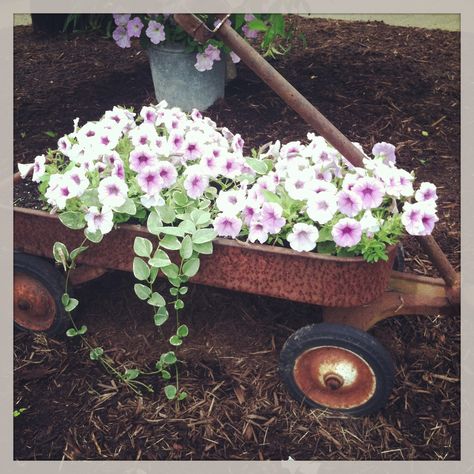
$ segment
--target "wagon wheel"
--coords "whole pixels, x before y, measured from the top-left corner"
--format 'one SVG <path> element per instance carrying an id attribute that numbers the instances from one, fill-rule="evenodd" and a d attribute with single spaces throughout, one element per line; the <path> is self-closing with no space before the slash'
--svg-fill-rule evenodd
<path id="1" fill-rule="evenodd" d="M 66 313 L 61 302 L 61 297 L 64 292 L 65 284 L 64 277 L 55 267 L 46 260 L 38 257 L 20 253 L 14 253 L 14 320 L 16 328 L 35 332 L 43 332 L 50 337 L 65 330 L 68 322 Z"/>
<path id="2" fill-rule="evenodd" d="M 392 389 L 394 377 L 394 366 L 390 355 L 377 340 L 365 332 L 345 325 L 322 323 L 303 327 L 291 335 L 285 343 L 280 355 L 280 374 L 290 393 L 296 400 L 304 403 L 313 408 L 326 408 L 331 410 L 356 416 L 362 416 L 376 411 L 384 405 Z"/>

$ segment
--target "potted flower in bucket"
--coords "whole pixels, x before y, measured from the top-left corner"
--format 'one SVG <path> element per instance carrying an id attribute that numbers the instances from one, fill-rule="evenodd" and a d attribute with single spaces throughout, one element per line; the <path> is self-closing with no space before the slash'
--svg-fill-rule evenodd
<path id="1" fill-rule="evenodd" d="M 113 14 L 115 28 L 112 35 L 117 45 L 122 48 L 129 48 L 134 38 L 138 38 L 147 52 L 149 58 L 156 97 L 158 101 L 165 100 L 172 106 L 180 107 L 184 112 L 190 112 L 194 108 L 203 111 L 224 95 L 226 76 L 232 77 L 228 70 L 241 59 L 219 40 L 211 39 L 202 45 L 193 40 L 174 20 L 171 14 L 148 15 L 144 14 Z M 249 39 L 254 40 L 262 33 L 261 47 L 267 55 L 281 54 L 285 50 L 274 45 L 278 38 L 286 38 L 283 15 L 279 14 L 233 14 L 227 21 L 232 22 L 237 32 Z M 213 28 L 219 20 L 212 22 L 208 15 L 198 15 Z"/>
<path id="2" fill-rule="evenodd" d="M 376 292 L 384 292 L 390 271 L 393 248 L 405 231 L 413 235 L 429 235 L 436 223 L 436 187 L 430 183 L 422 183 L 415 191 L 413 174 L 396 167 L 395 146 L 384 142 L 373 145 L 372 157 L 366 156 L 363 168 L 354 167 L 321 137 L 308 133 L 307 142 L 271 143 L 247 155 L 241 136 L 203 116 L 195 109 L 189 114 L 163 103 L 143 107 L 138 115 L 119 106 L 107 111 L 99 121 L 87 123 L 80 127 L 76 121 L 73 132 L 58 140 L 58 148 L 36 158 L 33 164 L 18 166 L 23 176 L 31 172 L 49 209 L 69 228 L 84 231 L 84 243 L 75 249 L 67 248 L 62 242 L 56 242 L 53 250 L 54 258 L 70 274 L 80 253 L 87 252 L 85 242 L 98 243 L 122 223 L 130 221 L 145 225 L 149 235 L 136 237 L 133 247 L 133 272 L 138 282 L 133 286 L 137 297 L 149 303 L 156 326 L 163 326 L 173 310 L 176 314 L 176 327 L 162 356 L 156 365 L 156 371 L 166 382 L 166 397 L 182 399 L 187 395 L 178 384 L 178 376 L 173 384 L 169 367 L 176 366 L 175 349 L 182 344 L 190 330 L 179 320 L 190 278 L 198 277 L 202 258 L 213 253 L 216 237 L 239 240 L 243 249 L 254 253 L 245 261 L 254 266 L 251 271 L 262 273 L 257 267 L 275 258 L 276 253 L 299 259 L 306 257 L 320 261 L 321 270 L 314 278 L 324 279 L 327 262 L 340 262 L 330 267 L 338 281 L 349 278 L 357 280 L 356 270 L 362 266 L 372 265 Z M 158 292 L 155 283 L 159 275 L 168 279 L 171 302 Z M 350 306 L 351 286 L 341 284 L 337 305 Z M 110 369 L 111 364 L 101 348 L 90 347 L 91 357 Z M 70 315 L 79 302 L 69 296 L 67 286 L 62 299 L 65 309 Z M 73 319 L 67 335 L 84 337 L 85 327 L 77 328 Z M 124 373 L 121 379 L 131 385 L 140 371 Z M 335 304 L 322 293 L 321 304 Z"/>

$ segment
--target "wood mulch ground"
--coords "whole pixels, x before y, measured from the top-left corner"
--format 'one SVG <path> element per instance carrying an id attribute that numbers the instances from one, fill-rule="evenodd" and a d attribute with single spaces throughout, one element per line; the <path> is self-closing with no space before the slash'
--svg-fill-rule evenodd
<path id="1" fill-rule="evenodd" d="M 460 459 L 460 317 L 399 317 L 379 323 L 371 332 L 392 352 L 397 368 L 395 387 L 386 407 L 379 413 L 358 420 L 301 407 L 289 398 L 277 375 L 278 352 L 289 335 L 299 327 L 319 320 L 316 307 L 193 285 L 184 314 L 192 334 L 180 353 L 182 380 L 191 397 L 178 407 L 165 401 L 158 380 L 148 380 L 156 386 L 156 393 L 139 397 L 119 386 L 90 359 L 85 349 L 74 341 L 20 333 L 15 335 L 15 407 L 28 409 L 15 420 L 15 459 L 183 459 L 284 459 L 355 460 Z M 289 54 L 273 62 L 280 72 L 352 140 L 361 142 L 368 151 L 377 140 L 396 144 L 401 167 L 415 169 L 419 181 L 428 180 L 438 185 L 440 221 L 434 235 L 457 270 L 460 264 L 460 33 L 388 26 L 379 22 L 365 23 L 291 18 L 290 22 L 306 35 L 306 45 L 296 39 Z M 116 104 L 138 108 L 155 100 L 146 54 L 138 48 L 119 50 L 111 41 L 94 33 L 49 37 L 35 35 L 30 27 L 14 27 L 15 81 L 15 162 L 29 162 L 72 128 L 72 119 L 93 120 Z M 163 339 L 157 332 L 145 305 L 134 297 L 132 275 L 115 273 L 76 289 L 81 306 L 76 318 L 89 327 L 89 335 L 119 364 L 151 368 L 162 350 Z M 244 137 L 249 148 L 274 140 L 304 140 L 310 128 L 250 71 L 240 63 L 237 79 L 227 85 L 226 98 L 205 113 Z M 419 274 L 437 274 L 414 240 L 405 241 L 407 269 Z M 15 188 L 15 206 L 37 207 L 34 187 L 24 182 Z"/>

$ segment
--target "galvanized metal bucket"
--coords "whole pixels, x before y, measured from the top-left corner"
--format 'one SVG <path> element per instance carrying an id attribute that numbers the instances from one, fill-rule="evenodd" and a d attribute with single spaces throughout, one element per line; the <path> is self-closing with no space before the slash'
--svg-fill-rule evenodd
<path id="1" fill-rule="evenodd" d="M 196 58 L 196 53 L 185 52 L 184 44 L 168 42 L 161 45 L 151 45 L 147 50 L 150 63 L 155 92 L 157 101 L 166 100 L 170 107 L 178 107 L 189 113 L 193 108 L 203 111 L 209 107 L 218 99 L 224 97 L 226 66 L 225 56 L 219 61 L 215 61 L 212 70 L 201 72 L 195 68 Z"/>

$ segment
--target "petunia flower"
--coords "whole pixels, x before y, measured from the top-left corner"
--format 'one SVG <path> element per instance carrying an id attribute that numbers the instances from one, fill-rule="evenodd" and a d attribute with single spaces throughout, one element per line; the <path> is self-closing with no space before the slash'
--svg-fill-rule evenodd
<path id="1" fill-rule="evenodd" d="M 360 197 L 356 192 L 343 189 L 337 194 L 337 200 L 338 210 L 344 214 L 349 217 L 353 217 L 357 215 L 362 209 L 362 201 Z"/>
<path id="2" fill-rule="evenodd" d="M 146 194 L 142 196 L 141 195 L 140 201 L 143 206 L 148 209 L 152 207 L 162 206 L 166 203 L 165 202 L 162 196 L 158 193 L 155 194 L 150 196 L 151 195 Z"/>
<path id="3" fill-rule="evenodd" d="M 150 20 L 147 28 L 145 33 L 153 44 L 158 44 L 166 39 L 166 37 L 164 29 L 164 25 L 154 20 Z"/>
<path id="4" fill-rule="evenodd" d="M 415 197 L 416 201 L 423 202 L 430 202 L 436 205 L 436 201 L 438 197 L 436 191 L 436 187 L 433 183 L 427 182 L 421 182 L 419 189 L 415 193 Z"/>
<path id="5" fill-rule="evenodd" d="M 76 196 L 81 196 L 89 186 L 90 182 L 85 173 L 84 169 L 76 167 L 64 173 L 64 177 L 73 181 L 77 187 Z"/>
<path id="6" fill-rule="evenodd" d="M 374 145 L 372 149 L 372 153 L 376 158 L 381 157 L 385 164 L 393 163 L 394 165 L 396 162 L 396 157 L 395 153 L 396 147 L 389 143 L 381 142 Z"/>
<path id="7" fill-rule="evenodd" d="M 327 192 L 322 192 L 316 194 L 312 196 L 308 200 L 307 210 L 306 211 L 309 217 L 315 222 L 322 224 L 329 222 L 333 217 L 337 210 L 337 203 L 335 195 L 331 193 Z"/>
<path id="8" fill-rule="evenodd" d="M 128 187 L 126 183 L 122 180 L 116 176 L 111 176 L 101 180 L 98 187 L 98 194 L 99 200 L 103 206 L 108 208 L 115 209 L 123 205 L 127 199 Z"/>
<path id="9" fill-rule="evenodd" d="M 32 171 L 34 167 L 34 163 L 30 163 L 26 164 L 18 163 L 17 166 L 20 173 L 21 178 L 23 179 Z"/>
<path id="10" fill-rule="evenodd" d="M 280 232 L 281 228 L 285 225 L 286 221 L 282 216 L 283 210 L 281 206 L 277 203 L 273 203 L 265 202 L 262 207 L 260 217 L 261 222 L 266 232 L 270 234 L 276 234 Z"/>
<path id="11" fill-rule="evenodd" d="M 113 14 L 114 21 L 117 26 L 126 26 L 129 20 L 130 20 L 131 14 Z"/>
<path id="12" fill-rule="evenodd" d="M 158 161 L 151 149 L 147 146 L 138 146 L 130 152 L 129 162 L 130 168 L 134 171 L 139 172 L 146 167 L 153 166 L 157 165 Z"/>
<path id="13" fill-rule="evenodd" d="M 242 190 L 231 190 L 227 191 L 220 191 L 215 202 L 218 209 L 226 215 L 237 215 L 244 208 L 246 201 L 246 192 Z"/>
<path id="14" fill-rule="evenodd" d="M 209 179 L 205 174 L 204 176 L 198 168 L 189 172 L 190 168 L 188 168 L 186 177 L 183 184 L 188 196 L 192 198 L 192 199 L 196 199 L 202 196 L 204 192 L 207 188 L 209 184 Z"/>
<path id="15" fill-rule="evenodd" d="M 137 182 L 144 193 L 152 196 L 160 192 L 163 188 L 163 180 L 160 175 L 159 169 L 155 166 L 145 166 L 137 175 Z"/>
<path id="16" fill-rule="evenodd" d="M 358 194 L 362 201 L 362 208 L 367 209 L 374 208 L 380 206 L 382 203 L 385 192 L 383 184 L 375 178 L 369 177 L 358 178 L 352 189 L 356 194 Z"/>
<path id="17" fill-rule="evenodd" d="M 316 246 L 316 242 L 319 236 L 319 232 L 317 227 L 303 223 L 298 223 L 293 226 L 291 233 L 287 235 L 287 240 L 290 244 L 291 248 L 299 252 L 305 251 L 309 251 L 313 250 Z"/>
<path id="18" fill-rule="evenodd" d="M 33 168 L 33 172 L 32 181 L 35 182 L 39 183 L 41 179 L 45 172 L 45 168 L 46 158 L 44 155 L 40 155 L 35 157 Z"/>
<path id="19" fill-rule="evenodd" d="M 373 216 L 372 212 L 368 209 L 364 213 L 362 218 L 360 222 L 363 233 L 364 231 L 368 237 L 372 237 L 374 234 L 380 230 L 381 221 Z"/>
<path id="20" fill-rule="evenodd" d="M 228 216 L 224 214 L 220 214 L 216 216 L 213 222 L 213 226 L 219 237 L 230 237 L 235 239 L 238 235 L 242 227 L 242 221 L 238 217 L 234 216 Z"/>
<path id="21" fill-rule="evenodd" d="M 114 30 L 112 34 L 112 36 L 118 46 L 122 48 L 130 48 L 131 46 L 130 36 L 129 36 L 127 28 L 124 26 L 117 26 Z"/>
<path id="22" fill-rule="evenodd" d="M 104 207 L 100 210 L 96 206 L 91 206 L 88 210 L 84 217 L 86 221 L 87 225 L 87 230 L 92 233 L 99 231 L 103 234 L 107 234 L 112 230 L 113 226 L 113 213 L 111 209 Z"/>
<path id="23" fill-rule="evenodd" d="M 252 243 L 259 241 L 263 245 L 268 239 L 268 233 L 265 229 L 263 224 L 258 221 L 254 221 L 250 223 L 249 228 L 248 241 Z"/>
<path id="24" fill-rule="evenodd" d="M 239 63 L 241 59 L 235 52 L 231 51 L 230 53 L 230 57 L 233 63 Z"/>
<path id="25" fill-rule="evenodd" d="M 127 22 L 127 27 L 126 25 L 128 36 L 131 37 L 140 37 L 141 32 L 144 26 L 140 18 L 137 16 Z"/>
<path id="26" fill-rule="evenodd" d="M 362 234 L 362 228 L 360 222 L 354 219 L 350 218 L 343 218 L 336 223 L 333 227 L 331 233 L 334 241 L 338 246 L 343 247 L 351 247 L 355 245 L 360 241 Z"/>

